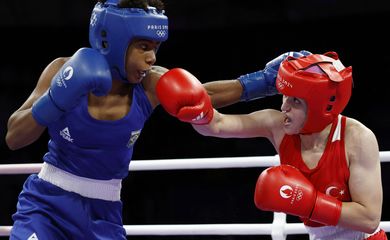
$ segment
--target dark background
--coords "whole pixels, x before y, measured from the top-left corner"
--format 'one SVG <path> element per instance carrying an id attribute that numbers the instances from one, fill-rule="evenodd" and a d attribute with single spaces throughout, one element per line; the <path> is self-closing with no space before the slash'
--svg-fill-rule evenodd
<path id="1" fill-rule="evenodd" d="M 161 46 L 156 64 L 170 68 L 181 67 L 190 71 L 203 82 L 235 78 L 242 74 L 262 69 L 268 61 L 286 51 L 304 49 L 316 53 L 323 53 L 330 50 L 338 52 L 341 60 L 347 66 L 352 65 L 354 70 L 354 89 L 351 101 L 343 113 L 359 120 L 376 134 L 381 151 L 390 150 L 388 91 L 390 56 L 389 22 L 390 7 L 388 1 L 373 0 L 369 1 L 304 0 L 288 1 L 175 0 L 166 0 L 166 12 L 170 19 L 170 36 L 168 41 Z M 56 57 L 72 55 L 78 48 L 88 46 L 88 30 L 90 13 L 95 2 L 71 0 L 15 1 L 5 0 L 0 9 L 1 52 L 0 65 L 0 125 L 1 163 L 40 163 L 47 148 L 47 135 L 42 136 L 40 140 L 29 146 L 16 151 L 9 151 L 4 142 L 8 118 L 28 97 L 44 67 Z M 124 224 L 187 224 L 218 223 L 271 223 L 273 213 L 257 211 L 253 203 L 253 189 L 258 175 L 264 168 L 131 172 L 123 184 Z M 147 123 L 136 145 L 133 159 L 139 160 L 148 159 L 251 156 L 267 156 L 276 154 L 271 144 L 263 139 L 220 139 L 200 136 L 187 124 L 182 123 L 165 113 L 161 108 L 157 108 Z M 11 215 L 15 210 L 18 194 L 27 175 L 0 175 L 1 198 L 0 225 L 12 225 Z M 219 110 L 226 113 L 245 113 L 264 108 L 280 108 L 281 96 L 275 96 L 246 103 L 239 103 Z M 384 195 L 382 221 L 390 221 L 390 180 L 386 173 L 390 171 L 390 163 L 382 163 L 382 174 Z M 137 236 L 130 239 L 270 239 L 270 236 L 211 236 L 145 237 Z M 306 239 L 305 235 L 288 237 L 288 239 Z M 288 216 L 288 222 L 297 222 L 296 218 Z"/>

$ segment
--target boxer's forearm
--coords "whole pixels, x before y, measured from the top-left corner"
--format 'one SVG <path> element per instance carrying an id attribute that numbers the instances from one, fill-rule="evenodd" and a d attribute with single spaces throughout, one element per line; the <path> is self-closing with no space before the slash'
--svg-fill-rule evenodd
<path id="1" fill-rule="evenodd" d="M 372 206 L 365 206 L 360 204 L 356 202 L 344 202 L 343 205 L 341 217 L 339 223 L 340 226 L 349 228 L 364 232 L 371 233 L 375 231 L 379 225 L 381 215 L 377 213 L 379 212 L 374 210 L 376 208 Z"/>
<path id="2" fill-rule="evenodd" d="M 211 98 L 212 104 L 214 108 L 219 108 L 231 105 L 240 101 L 240 96 L 241 98 L 243 88 L 242 87 L 238 80 L 219 80 L 221 81 L 216 81 L 210 82 L 203 84 L 203 85 L 207 91 L 207 92 Z"/>
<path id="3" fill-rule="evenodd" d="M 28 145 L 32 143 L 38 139 L 42 134 L 46 128 L 37 123 L 32 116 L 31 112 L 31 108 L 23 110 L 17 111 L 12 115 L 8 121 L 7 129 L 8 127 L 6 138 L 6 142 L 9 148 L 13 150 L 19 149 Z"/>

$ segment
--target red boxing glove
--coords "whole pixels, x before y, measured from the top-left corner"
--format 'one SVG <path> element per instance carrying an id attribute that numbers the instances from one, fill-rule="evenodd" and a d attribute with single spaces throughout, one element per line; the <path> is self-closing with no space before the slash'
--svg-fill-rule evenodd
<path id="1" fill-rule="evenodd" d="M 213 117 L 213 109 L 210 98 L 203 86 L 199 81 L 199 80 L 186 70 L 179 68 L 175 68 L 162 75 L 156 86 L 156 94 L 161 104 L 168 113 L 182 121 L 194 124 L 208 124 Z"/>
<path id="2" fill-rule="evenodd" d="M 292 166 L 288 165 L 279 165 L 281 166 L 272 167 L 267 169 L 261 173 L 256 184 L 254 200 L 257 207 L 262 210 L 269 211 L 283 212 L 289 214 L 309 219 L 316 222 L 327 225 L 337 225 L 341 214 L 342 203 L 337 199 L 320 192 L 315 189 L 313 185 L 299 170 Z"/>

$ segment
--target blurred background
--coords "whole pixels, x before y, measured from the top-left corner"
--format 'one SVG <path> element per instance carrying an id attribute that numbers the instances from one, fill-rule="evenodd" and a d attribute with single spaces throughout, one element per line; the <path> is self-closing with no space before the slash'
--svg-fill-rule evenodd
<path id="1" fill-rule="evenodd" d="M 385 0 L 355 0 L 339 1 L 335 0 L 257 1 L 243 0 L 239 1 L 223 0 L 165 0 L 166 13 L 169 17 L 170 36 L 168 41 L 161 46 L 156 64 L 169 68 L 180 67 L 187 69 L 203 82 L 236 78 L 242 74 L 262 69 L 268 61 L 287 51 L 307 50 L 317 54 L 336 50 L 345 66 L 353 65 L 354 87 L 351 100 L 343 114 L 357 119 L 367 126 L 376 134 L 381 151 L 390 151 L 390 114 L 388 88 L 389 84 L 390 48 L 389 26 L 390 2 Z M 4 141 L 9 116 L 22 105 L 33 89 L 43 69 L 55 58 L 72 55 L 77 49 L 89 46 L 88 37 L 89 17 L 95 1 L 64 0 L 18 1 L 4 0 L 0 9 L 1 51 L 0 66 L 0 125 L 0 140 L 1 164 L 20 163 L 40 163 L 47 148 L 48 135 L 43 135 L 36 143 L 16 151 L 9 151 Z M 253 203 L 253 190 L 257 177 L 264 167 L 240 169 L 130 172 L 129 177 L 124 180 L 122 193 L 124 224 L 187 224 L 218 223 L 271 223 L 273 213 L 257 211 Z M 201 136 L 194 131 L 189 124 L 182 123 L 172 117 L 159 106 L 147 123 L 135 147 L 133 160 L 211 157 L 266 156 L 277 154 L 266 139 L 220 139 Z M 27 175 L 0 175 L 1 198 L 0 215 L 0 225 L 12 225 L 11 215 L 15 212 L 18 194 Z M 219 110 L 226 113 L 245 113 L 264 108 L 280 108 L 281 96 L 275 96 L 246 103 L 242 102 Z M 390 179 L 388 175 L 390 163 L 382 163 L 382 174 L 384 195 L 382 221 L 390 221 Z M 270 239 L 270 236 L 211 236 L 145 237 L 138 236 L 130 239 L 219 239 L 227 240 Z M 306 235 L 296 236 L 287 239 L 308 239 Z M 288 222 L 298 222 L 297 218 L 289 217 Z"/>

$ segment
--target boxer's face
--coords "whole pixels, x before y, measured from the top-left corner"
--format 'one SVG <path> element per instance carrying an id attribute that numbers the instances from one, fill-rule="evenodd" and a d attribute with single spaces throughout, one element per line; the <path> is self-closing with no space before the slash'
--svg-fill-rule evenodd
<path id="1" fill-rule="evenodd" d="M 127 78 L 130 83 L 140 83 L 142 80 L 148 73 L 156 60 L 156 52 L 158 47 L 160 43 L 155 41 L 139 39 L 135 39 L 129 46 L 127 50 L 126 57 L 126 68 Z"/>
<path id="2" fill-rule="evenodd" d="M 284 94 L 283 98 L 283 102 L 281 108 L 281 109 L 285 116 L 284 119 L 283 126 L 286 133 L 287 134 L 291 135 L 292 134 L 298 134 L 304 125 L 306 119 L 307 105 L 305 101 L 305 100 L 296 97 L 286 96 Z"/>

